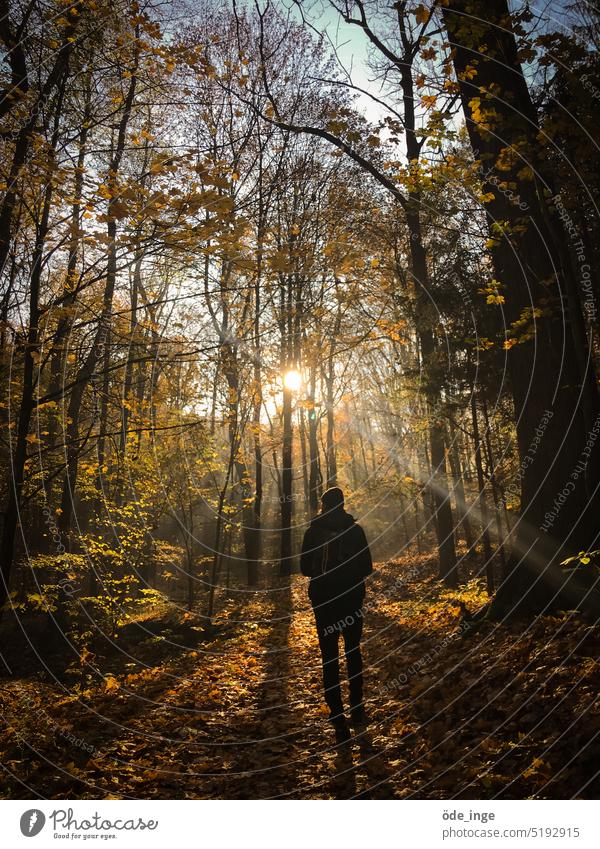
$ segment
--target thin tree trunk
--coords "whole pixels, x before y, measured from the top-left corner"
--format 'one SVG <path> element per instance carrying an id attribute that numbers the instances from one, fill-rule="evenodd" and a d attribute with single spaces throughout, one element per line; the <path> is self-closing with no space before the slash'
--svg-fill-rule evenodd
<path id="1" fill-rule="evenodd" d="M 86 386 L 93 378 L 98 359 L 102 359 L 104 366 L 102 379 L 105 390 L 102 411 L 105 417 L 108 411 L 108 390 L 107 377 L 109 361 L 108 351 L 112 309 L 117 271 L 116 239 L 117 231 L 115 205 L 118 201 L 118 176 L 126 141 L 126 135 L 137 87 L 137 71 L 139 63 L 139 48 L 136 48 L 133 65 L 130 73 L 129 84 L 122 115 L 118 126 L 116 142 L 107 175 L 107 184 L 110 195 L 107 212 L 107 233 L 108 237 L 106 281 L 103 296 L 102 310 L 97 330 L 90 349 L 76 376 L 69 400 L 65 444 L 65 474 L 61 502 L 60 528 L 67 537 L 70 533 L 77 479 L 79 454 L 81 449 L 79 427 L 80 408 Z M 98 444 L 98 467 L 100 474 L 104 460 L 104 434 L 107 428 L 105 423 Z M 96 406 L 93 419 L 98 419 Z M 139 38 L 139 25 L 135 32 Z"/>
<path id="2" fill-rule="evenodd" d="M 28 156 L 35 129 L 43 108 L 48 101 L 55 87 L 60 83 L 64 84 L 73 47 L 75 28 L 80 17 L 77 10 L 65 9 L 64 13 L 68 20 L 68 24 L 65 29 L 61 46 L 56 52 L 54 63 L 25 123 L 17 135 L 9 174 L 6 182 L 8 187 L 0 205 L 0 273 L 2 273 L 10 251 L 13 221 L 18 195 L 18 179 Z M 4 11 L 0 6 L 0 16 L 8 18 L 8 10 Z M 18 84 L 28 86 L 27 76 Z M 2 0 L 3 6 L 7 0 Z"/>
<path id="3" fill-rule="evenodd" d="M 252 520 L 249 532 L 249 547 L 247 551 L 247 580 L 250 587 L 258 586 L 258 567 L 262 552 L 261 538 L 262 524 L 263 476 L 263 464 L 261 438 L 262 388 L 260 321 L 263 247 L 263 216 L 264 218 L 262 191 L 262 148 L 259 164 L 259 222 L 257 234 L 257 265 L 254 292 L 253 340 L 254 350 L 253 389 L 254 398 L 252 436 L 254 459 L 254 496 L 252 506 Z"/>
<path id="4" fill-rule="evenodd" d="M 475 458 L 478 484 L 479 500 L 479 506 L 483 530 L 482 534 L 485 564 L 485 569 L 487 589 L 488 593 L 492 596 L 494 589 L 494 579 L 492 559 L 492 551 L 489 533 L 489 521 L 486 497 L 485 496 L 485 482 L 482 461 L 482 447 L 479 432 L 476 397 L 474 389 L 471 394 L 471 406 L 472 420 L 475 448 Z"/>
<path id="5" fill-rule="evenodd" d="M 449 458 L 455 493 L 456 511 L 462 525 L 465 542 L 469 552 L 473 546 L 473 535 L 466 502 L 463 476 L 460 462 L 460 458 L 455 434 L 449 433 Z"/>
<path id="6" fill-rule="evenodd" d="M 281 500 L 281 540 L 280 563 L 280 574 L 286 576 L 291 574 L 292 560 L 293 475 L 293 461 L 292 400 L 292 391 L 284 387 L 283 394 L 283 438 L 282 445 Z"/>
<path id="7" fill-rule="evenodd" d="M 317 515 L 322 492 L 322 479 L 318 439 L 318 420 L 316 406 L 316 366 L 312 363 L 310 372 L 309 387 L 308 435 L 310 464 L 309 483 L 309 507 L 311 518 Z"/>
<path id="8" fill-rule="evenodd" d="M 309 472 L 309 464 L 307 446 L 307 431 L 304 413 L 304 409 L 300 407 L 299 414 L 299 437 L 301 452 L 302 474 L 304 497 L 305 512 L 310 513 L 309 505 L 310 499 Z"/>
<path id="9" fill-rule="evenodd" d="M 79 134 L 77 163 L 75 174 L 69 238 L 69 249 L 65 281 L 61 301 L 62 312 L 52 342 L 52 351 L 50 356 L 48 394 L 53 397 L 58 396 L 63 374 L 64 365 L 66 360 L 66 344 L 74 319 L 69 309 L 75 302 L 77 293 L 76 280 L 76 271 L 80 248 L 81 209 L 84 185 L 84 169 L 91 112 L 91 81 L 86 80 L 85 104 Z M 58 412 L 50 417 L 48 443 L 54 444 L 59 426 Z"/>
<path id="10" fill-rule="evenodd" d="M 491 440 L 491 431 L 486 398 L 482 397 L 482 409 L 484 418 L 485 430 L 485 445 L 487 457 L 488 475 L 492 488 L 492 492 L 495 509 L 495 513 L 498 541 L 498 552 L 500 560 L 502 578 L 504 579 L 507 575 L 507 565 L 504 550 L 501 520 L 500 502 L 501 500 L 495 469 L 495 463 Z"/>
<path id="11" fill-rule="evenodd" d="M 439 578 L 452 588 L 458 584 L 457 564 L 454 539 L 453 518 L 447 482 L 444 430 L 445 426 L 440 414 L 441 396 L 436 380 L 428 374 L 436 360 L 436 344 L 431 328 L 430 306 L 425 295 L 428 290 L 428 273 L 425 249 L 423 245 L 419 214 L 420 197 L 412 196 L 406 211 L 406 216 L 410 237 L 410 248 L 413 274 L 417 282 L 416 289 L 417 329 L 426 380 L 426 410 L 432 471 L 430 487 L 433 503 L 439 562 Z"/>
<path id="12" fill-rule="evenodd" d="M 225 500 L 233 468 L 234 462 L 233 452 L 230 450 L 229 460 L 224 481 L 219 494 L 215 531 L 214 550 L 208 601 L 206 617 L 209 629 L 212 626 L 215 607 L 215 595 L 223 554 L 221 547 L 221 537 L 223 522 Z"/>
<path id="13" fill-rule="evenodd" d="M 54 156 L 58 144 L 60 120 L 66 82 L 66 72 L 64 73 L 57 100 L 54 125 L 50 149 L 51 155 L 48 165 L 49 177 L 45 188 L 41 217 L 37 229 L 33 253 L 30 283 L 28 327 L 24 358 L 22 392 L 16 431 L 15 446 L 11 464 L 12 479 L 9 483 L 7 502 L 0 541 L 0 574 L 2 581 L 0 588 L 0 609 L 8 598 L 10 579 L 13 564 L 16 532 L 20 513 L 28 440 L 31 418 L 35 405 L 35 370 L 39 349 L 40 290 L 45 244 L 49 229 L 49 222 L 54 184 L 53 180 Z M 0 257 L 0 269 L 3 264 Z"/>
<path id="14" fill-rule="evenodd" d="M 335 441 L 335 412 L 334 407 L 335 359 L 335 353 L 341 326 L 342 314 L 340 301 L 339 300 L 327 358 L 327 370 L 324 376 L 326 391 L 326 415 L 327 429 L 326 433 L 327 447 L 326 451 L 327 471 L 327 488 L 337 486 L 337 455 Z M 336 278 L 335 283 L 337 292 L 339 284 Z"/>

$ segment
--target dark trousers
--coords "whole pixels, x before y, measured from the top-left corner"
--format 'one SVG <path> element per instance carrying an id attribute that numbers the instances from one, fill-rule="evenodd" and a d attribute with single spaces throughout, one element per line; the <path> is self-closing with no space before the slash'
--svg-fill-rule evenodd
<path id="1" fill-rule="evenodd" d="M 334 617 L 331 612 L 316 609 L 315 616 L 323 667 L 323 683 L 326 702 L 330 710 L 331 718 L 343 714 L 343 706 L 340 683 L 339 638 L 343 636 L 349 683 L 351 708 L 361 705 L 363 698 L 363 667 L 360 647 L 363 625 L 362 609 L 356 610 L 351 613 Z"/>

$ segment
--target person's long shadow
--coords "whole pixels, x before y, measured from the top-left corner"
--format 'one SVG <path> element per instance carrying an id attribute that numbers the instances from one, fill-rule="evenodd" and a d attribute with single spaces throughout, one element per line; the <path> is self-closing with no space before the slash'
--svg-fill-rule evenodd
<path id="1" fill-rule="evenodd" d="M 394 772 L 387 762 L 389 754 L 384 748 L 379 748 L 373 741 L 372 732 L 367 729 L 359 732 L 354 741 L 358 749 L 358 760 L 355 768 L 357 773 L 362 775 L 362 789 L 356 793 L 356 798 L 373 799 L 390 799 L 396 797 L 396 792 L 390 780 L 390 773 Z"/>
<path id="2" fill-rule="evenodd" d="M 246 763 L 247 775 L 251 782 L 247 794 L 252 798 L 268 798 L 285 795 L 294 784 L 296 770 L 293 743 L 297 730 L 291 708 L 289 690 L 290 666 L 290 627 L 293 609 L 290 577 L 279 577 L 269 592 L 273 603 L 265 646 L 263 665 L 264 674 L 257 694 L 254 721 L 245 727 L 246 744 L 241 760 Z"/>
<path id="3" fill-rule="evenodd" d="M 352 745 L 349 743 L 338 746 L 334 763 L 335 767 L 335 773 L 331 781 L 331 785 L 332 795 L 337 799 L 352 799 L 357 797 L 357 769 L 354 760 Z"/>
<path id="4" fill-rule="evenodd" d="M 374 744 L 372 734 L 367 730 L 362 730 L 348 743 L 337 747 L 335 762 L 335 773 L 331 781 L 331 789 L 335 799 L 388 799 L 395 798 L 397 794 L 390 780 L 385 750 L 380 749 Z"/>
<path id="5" fill-rule="evenodd" d="M 385 742 L 380 742 L 383 729 L 387 723 L 379 710 L 371 725 L 361 728 L 353 729 L 351 743 L 338 748 L 336 755 L 336 774 L 331 785 L 336 798 L 379 799 L 397 798 L 398 794 L 392 779 L 398 768 L 389 763 L 395 745 L 388 739 L 384 737 Z M 372 685 L 379 659 L 377 651 L 373 651 L 377 642 L 377 634 L 381 628 L 396 627 L 397 623 L 385 616 L 373 615 L 368 621 L 368 626 L 363 643 L 363 654 L 367 704 L 370 715 L 375 706 L 373 702 L 377 700 L 377 688 Z M 344 668 L 343 644 L 340 639 L 340 661 Z"/>

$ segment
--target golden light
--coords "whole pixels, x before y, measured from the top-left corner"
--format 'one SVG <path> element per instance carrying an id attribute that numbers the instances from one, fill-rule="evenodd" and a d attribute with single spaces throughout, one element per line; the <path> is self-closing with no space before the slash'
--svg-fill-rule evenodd
<path id="1" fill-rule="evenodd" d="M 301 387 L 302 381 L 301 374 L 296 369 L 292 369 L 287 371 L 284 375 L 283 381 L 285 388 L 293 392 L 297 392 Z"/>

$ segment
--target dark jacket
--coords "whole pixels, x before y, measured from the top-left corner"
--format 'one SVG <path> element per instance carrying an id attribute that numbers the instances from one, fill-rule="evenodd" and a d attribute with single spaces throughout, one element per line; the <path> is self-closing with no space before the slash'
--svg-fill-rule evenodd
<path id="1" fill-rule="evenodd" d="M 317 516 L 304 535 L 301 557 L 301 573 L 310 578 L 309 597 L 315 608 L 326 606 L 329 611 L 340 615 L 358 610 L 362 605 L 365 593 L 364 579 L 373 571 L 371 554 L 364 531 L 351 515 L 340 508 Z"/>

